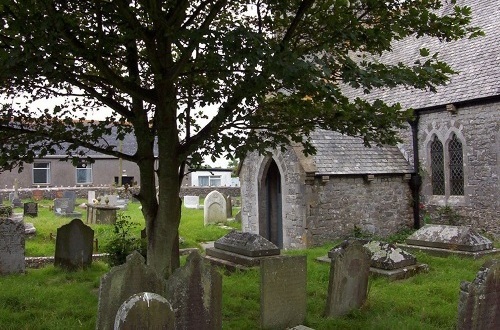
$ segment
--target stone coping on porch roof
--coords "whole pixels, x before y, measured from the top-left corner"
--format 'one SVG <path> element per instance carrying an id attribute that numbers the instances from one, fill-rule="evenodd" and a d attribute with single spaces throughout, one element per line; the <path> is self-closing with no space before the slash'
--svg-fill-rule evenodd
<path id="1" fill-rule="evenodd" d="M 316 154 L 308 157 L 304 156 L 299 147 L 295 146 L 294 148 L 301 164 L 306 173 L 314 173 L 315 176 L 334 175 L 397 174 L 408 174 L 413 173 L 413 168 L 403 155 L 397 146 L 373 146 L 369 147 L 365 146 L 361 138 L 349 136 L 333 131 L 319 129 L 311 134 L 311 142 L 316 149 Z"/>

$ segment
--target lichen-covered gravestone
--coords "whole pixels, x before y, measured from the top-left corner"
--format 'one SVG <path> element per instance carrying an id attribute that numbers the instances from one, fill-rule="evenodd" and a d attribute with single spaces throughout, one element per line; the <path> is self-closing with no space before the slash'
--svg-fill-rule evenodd
<path id="1" fill-rule="evenodd" d="M 306 305 L 307 261 L 305 256 L 278 256 L 266 258 L 261 261 L 261 324 L 261 328 L 266 329 L 283 329 L 299 325 L 304 321 L 306 314 Z"/>
<path id="2" fill-rule="evenodd" d="M 500 329 L 500 260 L 496 259 L 486 262 L 479 271 L 475 279 L 471 282 L 462 282 L 461 284 L 458 308 L 458 315 L 457 330 L 464 330 L 495 329 Z"/>
<path id="3" fill-rule="evenodd" d="M 25 270 L 25 233 L 24 235 L 25 228 L 22 219 L 13 219 L 5 217 L 0 217 L 0 274 L 2 275 L 18 273 L 23 273 Z"/>
<path id="4" fill-rule="evenodd" d="M 366 300 L 367 294 L 368 281 L 371 258 L 369 250 L 364 247 L 361 241 L 350 241 L 345 244 L 340 246 L 331 254 L 331 259 L 330 274 L 327 301 L 325 312 L 326 317 L 344 315 L 355 309 L 360 308 Z"/>
<path id="5" fill-rule="evenodd" d="M 166 297 L 171 303 L 174 308 L 176 321 L 176 330 L 187 330 L 198 329 L 209 330 L 222 329 L 222 275 L 209 263 L 204 261 L 198 251 L 194 251 L 188 257 L 185 266 L 177 269 L 167 280 L 167 293 Z"/>
<path id="6" fill-rule="evenodd" d="M 156 293 L 146 292 L 141 293 L 135 294 L 125 301 L 120 307 L 116 315 L 114 325 L 114 330 L 158 329 L 175 329 L 175 316 L 171 305 L 169 301 Z"/>
<path id="7" fill-rule="evenodd" d="M 143 292 L 152 292 L 164 297 L 166 296 L 166 281 L 153 269 L 145 264 L 144 258 L 136 251 L 127 257 L 126 263 L 122 265 L 114 267 L 101 278 L 99 293 L 98 311 L 96 325 L 96 329 L 103 330 L 110 330 L 114 328 L 115 317 L 121 305 L 129 298 L 133 295 Z"/>
<path id="8" fill-rule="evenodd" d="M 204 201 L 204 225 L 206 226 L 212 224 L 220 223 L 224 223 L 227 221 L 226 206 L 226 200 L 224 196 L 220 192 L 216 191 L 211 191 L 206 197 Z"/>
<path id="9" fill-rule="evenodd" d="M 90 266 L 92 262 L 92 257 L 94 237 L 94 232 L 90 227 L 85 225 L 80 219 L 74 219 L 68 224 L 64 225 L 57 229 L 56 243 L 54 265 L 70 270 L 76 270 L 81 268 L 85 268 Z"/>

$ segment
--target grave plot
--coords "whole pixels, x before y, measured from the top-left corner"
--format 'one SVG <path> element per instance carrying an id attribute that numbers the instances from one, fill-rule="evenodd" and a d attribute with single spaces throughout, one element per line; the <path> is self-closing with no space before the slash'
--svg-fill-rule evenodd
<path id="1" fill-rule="evenodd" d="M 206 259 L 216 265 L 221 266 L 229 270 L 241 269 L 243 270 L 252 267 L 256 267 L 260 265 L 261 260 L 271 256 L 275 256 L 280 254 L 280 250 L 277 246 L 260 235 L 246 232 L 233 231 L 214 242 L 214 248 L 206 248 Z"/>
<path id="2" fill-rule="evenodd" d="M 411 235 L 406 240 L 406 244 L 398 244 L 402 249 L 410 251 L 422 251 L 435 256 L 442 256 L 455 255 L 464 257 L 479 258 L 488 255 L 496 255 L 500 254 L 500 250 L 493 248 L 492 242 L 485 237 L 479 234 L 473 229 L 467 226 L 437 225 L 426 225 Z"/>

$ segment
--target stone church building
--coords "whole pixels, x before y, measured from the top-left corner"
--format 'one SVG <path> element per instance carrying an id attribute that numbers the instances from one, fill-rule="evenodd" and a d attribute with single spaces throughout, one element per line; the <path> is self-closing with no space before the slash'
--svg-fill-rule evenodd
<path id="1" fill-rule="evenodd" d="M 297 248 L 318 245 L 362 231 L 385 236 L 402 228 L 421 225 L 424 217 L 432 222 L 449 223 L 450 217 L 440 217 L 444 212 L 452 216 L 455 224 L 469 225 L 487 235 L 500 236 L 500 129 L 500 11 L 496 0 L 458 1 L 458 4 L 472 7 L 474 25 L 481 27 L 485 36 L 445 43 L 430 38 L 406 39 L 394 44 L 392 52 L 384 54 L 379 60 L 386 63 L 413 63 L 418 57 L 420 48 L 427 47 L 432 55 L 438 51 L 441 58 L 458 72 L 447 85 L 438 87 L 436 93 L 402 88 L 376 90 L 366 96 L 355 90 L 346 90 L 346 95 L 363 97 L 368 100 L 382 99 L 388 103 L 400 103 L 402 107 L 414 109 L 415 118 L 400 135 L 404 142 L 396 147 L 365 148 L 360 140 L 333 132 L 319 130 L 313 134 L 312 141 L 318 150 L 316 155 L 305 158 L 299 147 L 291 146 L 284 152 L 276 150 L 268 158 L 251 152 L 243 161 L 240 170 L 243 230 L 258 233 L 284 248 Z M 450 10 L 452 5 L 445 5 L 444 10 Z"/>

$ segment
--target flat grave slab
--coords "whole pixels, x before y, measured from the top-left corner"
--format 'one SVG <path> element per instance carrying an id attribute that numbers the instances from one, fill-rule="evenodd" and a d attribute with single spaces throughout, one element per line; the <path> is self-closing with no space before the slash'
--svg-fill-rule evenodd
<path id="1" fill-rule="evenodd" d="M 260 235 L 246 232 L 233 231 L 214 242 L 214 247 L 223 250 L 247 256 L 252 257 L 258 257 L 276 255 L 280 255 L 280 250 L 277 246 Z"/>

